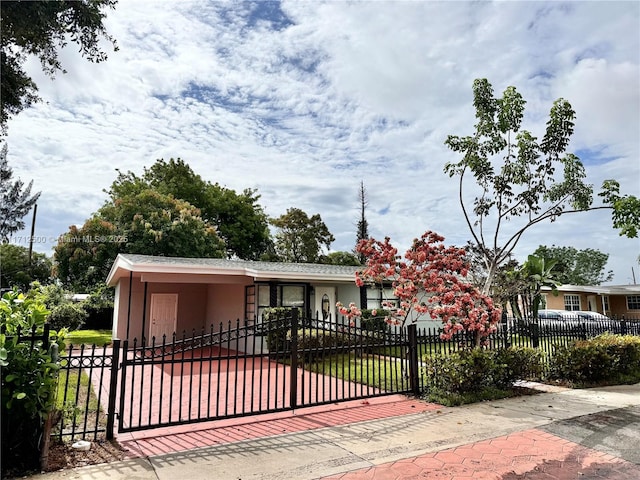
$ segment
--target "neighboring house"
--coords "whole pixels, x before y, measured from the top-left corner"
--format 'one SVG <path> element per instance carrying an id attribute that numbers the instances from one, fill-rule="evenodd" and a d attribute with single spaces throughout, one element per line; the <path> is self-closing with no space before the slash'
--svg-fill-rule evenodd
<path id="1" fill-rule="evenodd" d="M 380 292 L 358 288 L 355 284 L 355 272 L 361 267 L 318 264 L 300 264 L 218 259 L 160 257 L 142 255 L 120 254 L 114 262 L 107 279 L 107 284 L 115 288 L 113 324 L 113 337 L 122 339 L 171 337 L 176 332 L 206 329 L 224 322 L 240 320 L 242 325 L 259 322 L 264 308 L 281 306 L 302 308 L 305 315 L 335 318 L 337 301 L 347 304 L 354 302 L 363 309 L 369 303 L 370 308 L 379 307 L 376 301 Z"/>
<path id="2" fill-rule="evenodd" d="M 592 311 L 602 313 L 612 318 L 640 319 L 640 285 L 630 285 L 585 286 L 567 285 L 562 285 L 557 288 L 558 292 L 557 296 L 552 293 L 548 287 L 543 287 L 543 300 L 541 308 L 551 309 Z"/>

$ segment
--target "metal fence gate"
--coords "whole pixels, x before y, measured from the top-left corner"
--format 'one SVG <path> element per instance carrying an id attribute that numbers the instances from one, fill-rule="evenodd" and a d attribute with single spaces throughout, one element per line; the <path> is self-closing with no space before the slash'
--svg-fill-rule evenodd
<path id="1" fill-rule="evenodd" d="M 419 359 L 438 354 L 449 354 L 470 347 L 470 339 L 461 334 L 443 342 L 438 329 L 417 329 L 415 325 L 371 331 L 341 322 L 299 318 L 293 309 L 289 314 L 255 326 L 228 322 L 204 331 L 147 342 L 114 340 L 111 347 L 71 346 L 59 356 L 60 415 L 51 435 L 62 439 L 113 437 L 115 425 L 122 432 L 280 411 L 309 406 L 397 393 L 421 394 L 425 389 Z M 617 334 L 640 335 L 640 320 L 554 325 L 539 325 L 506 318 L 489 338 L 486 348 L 497 349 L 512 345 L 536 348 L 543 352 L 544 365 L 548 365 L 555 347 L 569 345 L 573 340 L 590 338 L 607 331 Z M 18 336 L 20 341 L 29 342 L 32 349 L 49 349 L 49 325 L 41 332 Z"/>
<path id="2" fill-rule="evenodd" d="M 287 410 L 303 407 L 392 394 L 418 392 L 418 364 L 415 343 L 415 328 L 371 331 L 328 320 L 299 319 L 296 308 L 279 317 L 256 326 L 228 322 L 210 330 L 146 341 L 123 342 L 119 388 L 119 431 L 124 432 Z M 414 352 L 413 358 L 409 355 L 398 355 L 399 351 Z M 414 349 L 410 349 L 412 329 Z"/>

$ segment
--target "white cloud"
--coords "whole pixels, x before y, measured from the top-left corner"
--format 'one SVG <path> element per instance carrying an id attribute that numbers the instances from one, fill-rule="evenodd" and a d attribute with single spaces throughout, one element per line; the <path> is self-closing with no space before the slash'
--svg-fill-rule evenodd
<path id="1" fill-rule="evenodd" d="M 140 172 L 159 158 L 181 157 L 206 179 L 236 189 L 257 188 L 268 215 L 277 216 L 294 206 L 322 216 L 335 236 L 334 250 L 352 249 L 358 213 L 357 189 L 362 179 L 370 197 L 367 215 L 373 236 L 389 236 L 403 248 L 428 228 L 440 232 L 451 243 L 464 244 L 469 237 L 457 201 L 457 183 L 442 172 L 443 164 L 456 158 L 443 144 L 448 134 L 471 134 L 475 122 L 470 88 L 475 77 L 488 77 L 497 93 L 514 84 L 527 100 L 526 127 L 541 137 L 548 112 L 555 97 L 566 97 L 578 112 L 572 148 L 588 153 L 588 181 L 598 186 L 604 178 L 618 178 L 626 192 L 640 196 L 639 137 L 640 99 L 639 44 L 640 8 L 632 2 L 307 2 L 261 3 L 121 0 L 108 16 L 107 28 L 121 47 L 103 64 L 89 64 L 69 46 L 60 56 L 68 73 L 51 81 L 41 75 L 37 61 L 28 63 L 45 102 L 17 116 L 9 125 L 9 161 L 22 179 L 34 179 L 34 188 L 43 191 L 38 223 L 43 235 L 59 236 L 72 223 L 81 223 L 106 200 L 103 191 L 115 178 L 115 168 Z M 521 260 L 541 243 L 596 248 L 611 255 L 609 265 L 616 273 L 615 281 L 624 284 L 640 250 L 638 241 L 618 237 L 606 212 L 591 212 L 537 227 L 524 237 L 516 252 Z"/>

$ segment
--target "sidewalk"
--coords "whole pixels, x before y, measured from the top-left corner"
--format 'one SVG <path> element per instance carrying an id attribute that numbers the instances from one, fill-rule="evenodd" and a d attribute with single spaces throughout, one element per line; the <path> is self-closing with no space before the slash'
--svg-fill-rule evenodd
<path id="1" fill-rule="evenodd" d="M 623 480 L 640 479 L 640 384 L 581 390 L 552 388 L 540 394 L 452 408 L 441 407 L 414 400 L 395 397 L 343 408 L 337 406 L 261 421 L 256 417 L 241 424 L 192 425 L 181 432 L 155 432 L 152 437 L 120 439 L 139 455 L 149 455 L 129 460 L 34 476 L 32 480 L 178 480 L 321 479 L 329 480 L 392 479 L 518 479 L 549 480 L 607 478 Z"/>

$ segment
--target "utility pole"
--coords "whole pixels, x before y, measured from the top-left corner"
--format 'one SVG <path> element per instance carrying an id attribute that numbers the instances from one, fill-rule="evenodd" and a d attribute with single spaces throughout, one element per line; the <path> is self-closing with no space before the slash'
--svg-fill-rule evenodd
<path id="1" fill-rule="evenodd" d="M 32 222 L 31 229 L 31 233 L 29 241 L 28 263 L 30 272 L 31 274 L 32 254 L 33 246 L 33 242 L 35 230 L 35 225 L 37 209 L 37 203 L 35 203 L 34 206 Z"/>

